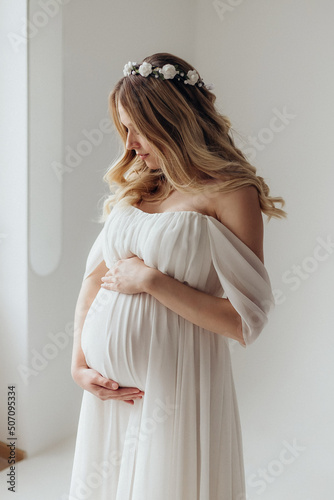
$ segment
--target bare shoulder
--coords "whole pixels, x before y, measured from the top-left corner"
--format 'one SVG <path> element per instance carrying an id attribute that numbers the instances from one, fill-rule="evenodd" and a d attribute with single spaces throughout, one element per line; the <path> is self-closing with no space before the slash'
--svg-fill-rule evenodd
<path id="1" fill-rule="evenodd" d="M 213 197 L 211 205 L 217 219 L 221 222 L 252 250 L 259 258 L 264 263 L 263 246 L 263 223 L 262 214 L 259 201 L 257 189 L 253 186 L 246 186 L 235 191 L 227 193 L 219 193 Z"/>

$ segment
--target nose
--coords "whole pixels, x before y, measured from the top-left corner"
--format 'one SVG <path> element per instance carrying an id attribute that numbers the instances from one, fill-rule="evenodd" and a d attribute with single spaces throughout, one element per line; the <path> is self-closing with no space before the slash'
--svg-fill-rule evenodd
<path id="1" fill-rule="evenodd" d="M 133 149 L 139 149 L 140 144 L 139 143 L 137 139 L 135 139 L 133 132 L 132 132 L 128 130 L 127 135 L 126 145 L 126 149 L 130 150 Z"/>

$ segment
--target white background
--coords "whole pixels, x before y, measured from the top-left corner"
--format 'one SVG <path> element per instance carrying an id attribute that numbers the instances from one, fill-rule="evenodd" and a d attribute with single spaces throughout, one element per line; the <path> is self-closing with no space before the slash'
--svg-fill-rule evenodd
<path id="1" fill-rule="evenodd" d="M 333 321 L 333 247 L 323 242 L 334 241 L 333 212 L 333 90 L 334 86 L 332 21 L 334 8 L 329 0 L 286 0 L 168 1 L 70 0 L 28 40 L 15 48 L 7 35 L 22 31 L 26 2 L 20 0 L 9 10 L 10 0 L 1 3 L 1 49 L 6 70 L 1 80 L 2 117 L 0 126 L 4 144 L 1 148 L 0 276 L 2 288 L 0 375 L 1 441 L 6 441 L 6 386 L 16 382 L 19 404 L 18 419 L 19 446 L 33 456 L 76 431 L 81 393 L 70 378 L 71 339 L 69 332 L 89 248 L 100 229 L 96 221 L 107 189 L 101 179 L 109 164 L 119 153 L 115 133 L 104 133 L 102 142 L 62 176 L 62 245 L 60 261 L 55 271 L 46 276 L 39 276 L 30 268 L 28 250 L 29 211 L 27 200 L 29 181 L 27 153 L 27 118 L 41 103 L 53 98 L 49 87 L 41 85 L 41 101 L 36 96 L 27 101 L 27 50 L 36 59 L 39 46 L 49 43 L 56 29 L 63 52 L 61 130 L 62 147 L 44 166 L 50 170 L 54 161 L 66 163 L 66 151 L 79 150 L 86 131 L 97 129 L 108 115 L 107 95 L 122 74 L 123 65 L 129 60 L 138 61 L 155 52 L 171 52 L 193 63 L 207 83 L 214 82 L 219 109 L 231 119 L 258 171 L 270 185 L 271 193 L 286 198 L 287 221 L 270 221 L 265 227 L 265 259 L 277 302 L 268 325 L 254 345 L 246 349 L 232 345 L 232 357 L 243 432 L 246 476 L 249 500 L 327 500 L 333 496 Z M 46 131 L 39 132 L 42 146 L 50 141 L 50 123 L 60 117 L 52 117 L 52 106 L 40 110 Z M 52 54 L 50 50 L 50 60 L 39 67 L 41 82 L 52 68 Z M 44 8 L 48 1 L 31 2 L 30 16 Z M 64 346 L 45 349 L 57 333 Z M 22 376 L 22 366 L 33 369 L 35 373 Z M 54 359 L 45 359 L 45 352 L 54 353 Z M 286 117 L 283 121 L 273 118 L 283 113 Z"/>

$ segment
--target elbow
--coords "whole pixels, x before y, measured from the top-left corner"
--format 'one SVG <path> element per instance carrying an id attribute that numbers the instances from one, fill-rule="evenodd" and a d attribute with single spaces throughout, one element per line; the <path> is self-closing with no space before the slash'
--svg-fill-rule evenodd
<path id="1" fill-rule="evenodd" d="M 237 310 L 233 308 L 230 312 L 231 313 L 229 323 L 230 327 L 229 331 L 226 335 L 231 338 L 237 341 L 244 347 L 246 347 L 251 344 L 256 340 L 263 330 L 268 320 L 268 311 L 264 311 L 259 309 L 253 314 L 245 314 L 245 312 L 239 314 Z"/>
<path id="2" fill-rule="evenodd" d="M 228 330 L 226 327 L 227 325 L 225 322 L 225 328 L 221 333 L 225 336 L 234 340 L 240 343 L 244 348 L 248 344 L 246 343 L 244 331 L 243 326 L 243 322 L 242 318 L 239 313 L 234 309 L 230 316 L 228 324 L 229 324 Z"/>
<path id="3" fill-rule="evenodd" d="M 267 321 L 267 316 L 263 313 L 252 316 L 242 315 L 233 307 L 229 299 L 222 299 L 230 303 L 227 312 L 224 303 L 223 317 L 220 317 L 219 322 L 221 327 L 217 333 L 237 341 L 241 346 L 246 347 L 255 341 L 262 331 Z"/>
<path id="4" fill-rule="evenodd" d="M 254 343 L 261 333 L 265 325 L 264 321 L 260 323 L 252 324 L 248 324 L 241 316 L 238 322 L 238 337 L 237 339 L 242 346 L 246 347 L 251 344 Z"/>
<path id="5" fill-rule="evenodd" d="M 75 367 L 71 367 L 71 375 L 72 379 L 76 384 L 77 382 L 77 369 Z"/>
<path id="6" fill-rule="evenodd" d="M 246 345 L 245 337 L 243 329 L 243 325 L 242 316 L 241 318 L 240 314 L 236 313 L 236 336 L 235 340 L 236 340 L 244 347 L 246 347 L 247 343 Z"/>
<path id="7" fill-rule="evenodd" d="M 220 317 L 220 326 L 224 325 L 222 329 L 221 327 L 219 332 L 217 329 L 216 331 L 224 336 L 229 338 L 235 340 L 245 347 L 246 343 L 244 329 L 244 324 L 241 316 L 233 306 L 229 300 L 230 299 L 223 299 L 224 308 L 223 313 L 223 317 Z M 228 310 L 224 307 L 228 304 Z"/>

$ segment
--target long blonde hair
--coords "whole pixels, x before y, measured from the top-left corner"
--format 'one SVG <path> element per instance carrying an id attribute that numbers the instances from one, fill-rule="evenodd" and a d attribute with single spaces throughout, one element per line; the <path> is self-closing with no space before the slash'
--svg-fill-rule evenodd
<path id="1" fill-rule="evenodd" d="M 130 75 L 119 80 L 109 97 L 110 112 L 117 130 L 124 145 L 123 153 L 108 170 L 104 177 L 113 194 L 105 200 L 103 210 L 104 219 L 110 213 L 111 207 L 117 203 L 131 205 L 144 201 L 152 201 L 165 200 L 174 189 L 185 193 L 216 192 L 230 192 L 252 184 L 257 188 L 262 212 L 269 217 L 286 217 L 286 211 L 276 207 L 275 202 L 284 206 L 284 200 L 280 197 L 270 197 L 269 188 L 262 177 L 256 175 L 256 168 L 249 163 L 241 151 L 236 147 L 230 134 L 231 124 L 228 118 L 218 113 L 214 105 L 217 96 L 203 86 L 187 85 L 177 79 L 169 80 L 160 80 L 151 76 L 146 78 L 139 75 Z M 126 149 L 127 132 L 119 117 L 118 107 L 119 102 L 126 111 L 139 134 L 147 140 L 157 157 L 159 168 L 153 171 L 136 155 L 135 151 Z M 184 60 L 167 53 L 158 53 L 143 59 L 154 66 L 162 67 L 166 64 L 176 64 L 180 70 L 186 73 L 194 68 Z"/>

